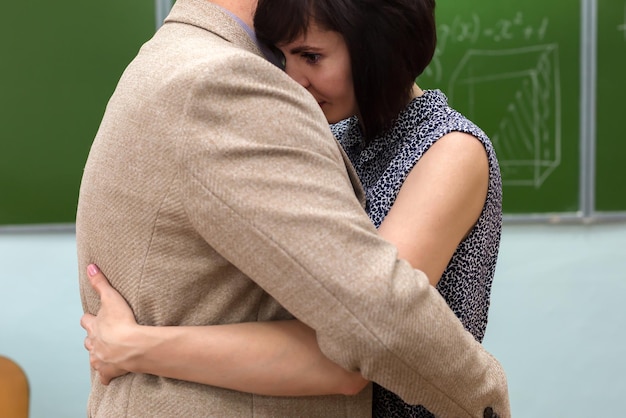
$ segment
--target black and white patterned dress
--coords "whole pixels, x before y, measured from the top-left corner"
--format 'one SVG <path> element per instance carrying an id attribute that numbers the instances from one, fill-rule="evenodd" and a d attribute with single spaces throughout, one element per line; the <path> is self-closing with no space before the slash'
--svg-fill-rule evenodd
<path id="1" fill-rule="evenodd" d="M 356 116 L 331 126 L 333 132 L 344 148 L 362 182 L 367 198 L 366 210 L 374 224 L 378 228 L 393 204 L 405 179 L 424 153 L 440 138 L 453 131 L 469 133 L 479 139 L 485 147 L 489 163 L 489 184 L 485 206 L 475 226 L 467 237 L 460 243 L 439 282 L 437 288 L 465 327 L 478 341 L 482 341 L 486 329 L 492 281 L 494 276 L 500 242 L 502 221 L 502 195 L 501 178 L 497 158 L 491 142 L 484 132 L 461 114 L 448 106 L 447 97 L 439 90 L 426 90 L 423 95 L 411 101 L 388 132 L 377 138 L 363 150 L 361 144 L 361 133 Z M 434 417 L 425 408 L 406 404 L 394 394 L 375 384 L 374 389 L 373 416 L 379 418 L 402 417 Z"/>

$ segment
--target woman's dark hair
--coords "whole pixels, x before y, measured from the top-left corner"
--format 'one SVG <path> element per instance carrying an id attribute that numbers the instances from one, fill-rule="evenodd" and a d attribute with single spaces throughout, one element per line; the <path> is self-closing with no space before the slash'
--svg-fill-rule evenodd
<path id="1" fill-rule="evenodd" d="M 255 32 L 260 41 L 270 45 L 290 42 L 305 32 L 312 18 L 320 28 L 341 33 L 346 43 L 350 56 L 355 94 L 359 112 L 360 123 L 364 131 L 366 143 L 390 128 L 397 116 L 407 105 L 414 81 L 424 70 L 432 59 L 436 48 L 435 0 L 259 0 L 254 20 Z"/>

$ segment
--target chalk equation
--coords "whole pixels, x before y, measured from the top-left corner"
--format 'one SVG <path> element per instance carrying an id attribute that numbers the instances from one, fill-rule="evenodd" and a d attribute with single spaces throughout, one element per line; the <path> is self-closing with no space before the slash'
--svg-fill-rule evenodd
<path id="1" fill-rule="evenodd" d="M 425 75 L 434 78 L 438 83 L 442 79 L 444 70 L 441 63 L 440 57 L 444 55 L 449 44 L 465 43 L 470 47 L 482 40 L 490 40 L 496 43 L 502 43 L 508 41 L 521 40 L 540 43 L 544 41 L 549 25 L 549 20 L 546 16 L 538 22 L 532 23 L 526 22 L 523 12 L 517 12 L 510 18 L 500 18 L 495 23 L 486 24 L 482 21 L 479 15 L 475 13 L 468 18 L 457 16 L 449 23 L 438 24 L 438 35 L 437 47 L 431 65 L 425 70 Z"/>

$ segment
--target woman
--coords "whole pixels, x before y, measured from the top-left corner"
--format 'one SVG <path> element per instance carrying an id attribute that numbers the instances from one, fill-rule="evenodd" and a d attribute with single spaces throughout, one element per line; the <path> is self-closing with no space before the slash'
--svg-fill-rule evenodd
<path id="1" fill-rule="evenodd" d="M 400 256 L 425 273 L 466 327 L 479 342 L 484 337 L 491 287 L 499 247 L 501 224 L 501 180 L 495 153 L 489 139 L 478 127 L 448 106 L 446 97 L 439 91 L 422 91 L 414 82 L 431 60 L 435 47 L 434 0 L 308 0 L 259 0 L 255 22 L 258 39 L 276 47 L 282 54 L 286 72 L 314 96 L 360 176 L 367 196 L 367 211 L 382 236 L 396 245 Z M 291 396 L 358 393 L 369 383 L 356 372 L 348 372 L 326 359 L 317 346 L 314 330 L 295 320 L 200 327 L 150 327 L 137 325 L 126 302 L 108 284 L 94 266 L 90 266 L 90 274 L 103 302 L 98 317 L 85 315 L 81 323 L 89 332 L 85 344 L 104 384 L 126 372 L 147 373 L 266 395 Z M 423 407 L 408 405 L 392 393 L 374 384 L 373 416 L 386 417 L 432 417 Z"/>

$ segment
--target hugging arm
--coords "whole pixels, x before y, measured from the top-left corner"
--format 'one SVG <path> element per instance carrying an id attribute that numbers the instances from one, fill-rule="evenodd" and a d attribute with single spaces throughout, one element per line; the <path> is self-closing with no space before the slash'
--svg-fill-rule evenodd
<path id="1" fill-rule="evenodd" d="M 359 373 L 349 372 L 327 359 L 321 352 L 317 344 L 314 330 L 295 320 L 187 327 L 183 326 L 159 327 L 138 325 L 129 306 L 118 292 L 111 287 L 103 273 L 90 266 L 89 279 L 101 300 L 101 307 L 97 317 L 89 314 L 82 315 L 81 324 L 89 333 L 84 345 L 89 349 L 91 366 L 98 371 L 101 382 L 107 384 L 114 378 L 128 372 L 152 374 L 264 395 L 279 396 L 299 396 L 333 394 L 353 394 L 358 392 L 368 383 Z"/>
<path id="2" fill-rule="evenodd" d="M 152 374 L 264 395 L 296 396 L 358 393 L 368 382 L 357 372 L 350 372 L 330 361 L 320 350 L 313 330 L 299 321 L 276 321 L 201 327 L 149 327 L 137 325 L 130 309 L 122 298 L 108 283 L 101 272 L 90 274 L 92 283 L 103 301 L 98 318 L 86 314 L 81 323 L 90 335 L 85 344 L 90 348 L 92 365 L 98 370 L 103 383 L 126 371 Z M 454 133 L 442 139 L 427 153 L 410 174 L 391 211 L 379 230 L 381 236 L 396 245 L 400 257 L 408 260 L 417 268 L 429 273 L 431 284 L 435 285 L 458 243 L 473 225 L 480 213 L 485 197 L 488 178 L 487 160 L 482 145 L 469 135 Z M 435 190 L 447 190 L 443 195 Z"/>

